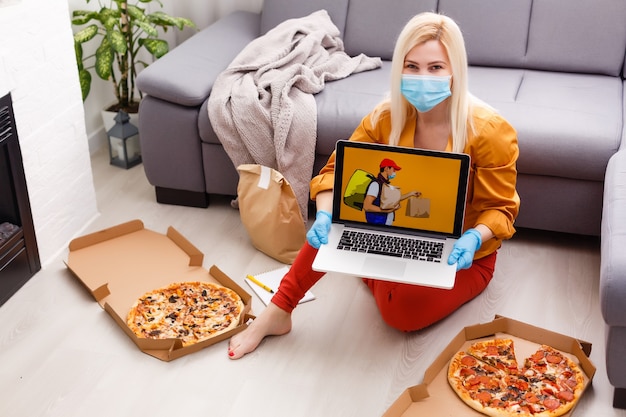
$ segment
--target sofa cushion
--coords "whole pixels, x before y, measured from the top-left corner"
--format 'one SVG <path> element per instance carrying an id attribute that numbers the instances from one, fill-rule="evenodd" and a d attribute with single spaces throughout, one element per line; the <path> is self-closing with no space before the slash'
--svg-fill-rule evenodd
<path id="1" fill-rule="evenodd" d="M 518 132 L 520 152 L 518 167 L 520 173 L 563 177 L 603 182 L 607 161 L 620 145 L 622 128 L 622 83 L 619 78 L 596 75 L 557 73 L 529 70 L 470 67 L 470 88 L 473 93 L 499 110 Z"/>
<path id="2" fill-rule="evenodd" d="M 316 153 L 320 155 L 330 155 L 334 149 L 336 141 L 342 139 L 348 139 L 359 124 L 363 117 L 370 113 L 374 108 L 385 96 L 389 90 L 389 82 L 391 66 L 391 61 L 383 61 L 381 68 L 351 75 L 344 79 L 326 83 L 325 88 L 315 96 L 318 114 Z"/>
<path id="3" fill-rule="evenodd" d="M 405 23 L 418 13 L 429 11 L 435 11 L 437 6 L 437 0 L 424 0 L 420 1 L 410 0 L 394 0 L 391 8 L 389 3 L 378 0 L 350 0 L 349 12 L 346 23 L 344 38 L 345 50 L 349 55 L 353 56 L 363 53 L 369 56 L 376 56 L 391 61 L 396 40 Z M 376 20 L 372 22 L 372 16 L 376 16 Z"/>
<path id="4" fill-rule="evenodd" d="M 230 63 L 240 50 L 252 40 L 259 36 L 260 15 L 251 12 L 237 11 L 219 20 L 190 38 L 159 59 L 159 65 L 150 65 L 141 72 L 137 79 L 137 86 L 143 93 L 169 102 L 187 106 L 200 106 L 209 95 L 215 79 Z M 184 62 L 184 68 L 181 73 L 181 62 Z M 219 42 L 214 41 L 219 38 Z"/>
<path id="5" fill-rule="evenodd" d="M 532 4 L 532 0 L 503 1 L 499 0 L 487 0 L 479 2 L 469 2 L 465 0 L 439 0 L 439 11 L 449 16 L 459 24 L 465 40 L 469 64 L 480 66 L 493 66 L 518 68 L 523 66 L 527 46 L 528 28 Z"/>
<path id="6" fill-rule="evenodd" d="M 522 68 L 569 72 L 602 74 L 618 76 L 624 64 L 623 60 L 626 47 L 626 11 L 622 0 L 568 0 L 566 4 L 549 0 L 518 0 L 514 2 L 505 2 L 497 0 L 485 0 L 478 4 L 464 0 L 439 0 L 439 10 L 456 20 L 464 33 L 470 65 Z"/>
<path id="7" fill-rule="evenodd" d="M 261 15 L 261 33 L 264 34 L 268 31 L 287 19 L 303 17 L 321 9 L 325 9 L 331 17 L 331 19 L 340 31 L 342 35 L 344 34 L 346 17 L 348 10 L 348 0 L 317 0 L 313 2 L 295 2 L 291 0 L 264 0 Z"/>
<path id="8" fill-rule="evenodd" d="M 626 8 L 623 0 L 568 0 L 566 4 L 549 0 L 534 0 L 528 43 L 527 62 L 528 68 L 532 68 L 568 72 L 593 73 L 618 76 L 622 69 L 624 53 L 626 49 Z"/>

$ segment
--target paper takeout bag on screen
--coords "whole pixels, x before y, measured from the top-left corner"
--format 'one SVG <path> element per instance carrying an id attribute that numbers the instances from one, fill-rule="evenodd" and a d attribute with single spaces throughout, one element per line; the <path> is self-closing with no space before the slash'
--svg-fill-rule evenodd
<path id="1" fill-rule="evenodd" d="M 249 235 L 253 245 L 259 250 L 275 259 L 287 264 L 291 264 L 305 241 L 306 237 L 305 224 L 295 195 L 288 181 L 277 170 L 256 164 L 244 164 L 237 168 L 240 176 L 238 186 L 238 201 L 241 220 Z"/>
<path id="2" fill-rule="evenodd" d="M 391 209 L 395 207 L 399 204 L 401 197 L 401 192 L 400 188 L 387 184 L 383 184 L 381 192 L 380 205 L 381 209 Z"/>
<path id="3" fill-rule="evenodd" d="M 413 197 L 409 197 L 406 209 L 406 215 L 410 217 L 421 218 L 430 218 L 430 198 Z"/>

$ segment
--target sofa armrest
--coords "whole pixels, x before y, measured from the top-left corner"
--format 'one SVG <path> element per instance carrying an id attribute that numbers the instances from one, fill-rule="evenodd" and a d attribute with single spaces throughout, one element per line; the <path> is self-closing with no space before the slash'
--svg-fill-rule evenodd
<path id="1" fill-rule="evenodd" d="M 199 106 L 206 100 L 210 93 L 214 82 L 217 77 L 230 63 L 244 47 L 260 34 L 260 14 L 244 11 L 236 11 L 220 19 L 214 23 L 191 37 L 164 56 L 147 67 L 137 77 L 137 87 L 143 93 L 170 102 L 186 106 Z"/>
<path id="2" fill-rule="evenodd" d="M 601 240 L 600 300 L 602 313 L 605 321 L 608 325 L 626 327 L 626 269 L 626 258 L 623 253 L 626 246 L 626 207 L 626 148 L 623 148 L 613 155 L 609 161 L 606 172 L 604 187 L 603 214 L 602 219 Z"/>

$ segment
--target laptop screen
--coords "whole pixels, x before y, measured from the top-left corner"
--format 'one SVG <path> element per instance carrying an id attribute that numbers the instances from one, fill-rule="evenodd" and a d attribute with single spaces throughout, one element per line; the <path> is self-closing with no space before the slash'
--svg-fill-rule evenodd
<path id="1" fill-rule="evenodd" d="M 350 141 L 338 141 L 336 147 L 335 179 L 333 203 L 333 221 L 352 226 L 364 226 L 383 230 L 435 235 L 449 237 L 459 237 L 462 231 L 470 160 L 469 155 Z M 376 209 L 372 205 L 382 208 L 382 212 Z"/>

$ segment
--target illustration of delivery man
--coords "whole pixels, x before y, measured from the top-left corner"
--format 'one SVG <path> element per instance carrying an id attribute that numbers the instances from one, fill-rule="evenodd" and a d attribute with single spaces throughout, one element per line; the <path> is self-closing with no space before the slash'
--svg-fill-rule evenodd
<path id="1" fill-rule="evenodd" d="M 395 211 L 400 208 L 400 202 L 412 196 L 418 197 L 422 194 L 416 191 L 412 191 L 408 193 L 400 195 L 396 202 L 395 200 L 390 208 L 381 208 L 381 199 L 384 187 L 392 187 L 390 181 L 396 176 L 396 172 L 401 170 L 401 167 L 396 164 L 393 160 L 386 158 L 380 162 L 380 170 L 377 178 L 368 185 L 363 203 L 363 210 L 365 211 L 366 221 L 372 224 L 382 224 L 391 225 L 395 218 Z"/>

